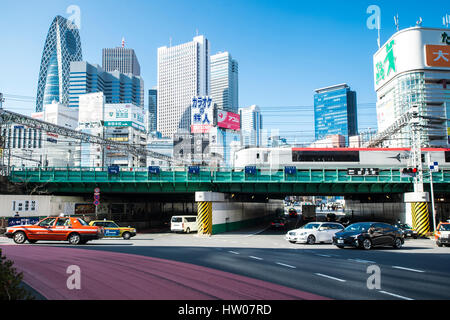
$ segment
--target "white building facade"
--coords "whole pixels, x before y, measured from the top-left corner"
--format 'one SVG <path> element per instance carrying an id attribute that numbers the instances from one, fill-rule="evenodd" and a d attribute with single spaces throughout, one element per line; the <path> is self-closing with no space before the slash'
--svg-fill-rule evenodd
<path id="1" fill-rule="evenodd" d="M 446 29 L 437 29 L 418 27 L 413 27 L 396 32 L 375 54 L 373 58 L 375 88 L 377 95 L 377 119 L 379 133 L 387 128 L 397 119 L 411 109 L 412 106 L 418 106 L 420 115 L 428 117 L 443 118 L 431 120 L 421 119 L 420 124 L 424 126 L 421 130 L 421 146 L 436 147 L 449 147 L 450 122 L 442 119 L 450 119 L 450 91 L 448 86 L 450 82 L 450 31 Z M 411 134 L 410 127 L 406 126 L 400 131 L 383 142 L 383 147 L 409 147 L 411 143 Z"/>
<path id="2" fill-rule="evenodd" d="M 162 47 L 158 48 L 158 64 L 157 87 L 158 92 L 157 99 L 158 112 L 157 113 L 157 131 L 161 132 L 163 137 L 172 137 L 178 128 L 189 129 L 190 125 L 190 108 L 193 96 L 208 96 L 210 92 L 210 66 L 209 41 L 203 36 L 197 36 L 190 42 L 171 47 Z"/>
<path id="3" fill-rule="evenodd" d="M 260 108 L 256 104 L 246 108 L 239 108 L 239 112 L 241 124 L 241 142 L 244 147 L 248 146 L 257 147 L 262 146 L 262 127 L 263 125 L 262 120 L 262 116 Z"/>

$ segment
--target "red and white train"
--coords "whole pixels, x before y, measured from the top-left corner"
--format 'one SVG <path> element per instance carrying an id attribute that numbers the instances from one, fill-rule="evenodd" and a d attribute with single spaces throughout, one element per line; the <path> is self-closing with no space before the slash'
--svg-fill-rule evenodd
<path id="1" fill-rule="evenodd" d="M 377 168 L 381 169 L 400 168 L 408 167 L 410 164 L 411 148 L 247 148 L 235 152 L 234 157 L 234 169 L 238 171 L 245 169 L 246 166 L 256 166 L 257 169 L 266 170 L 281 170 L 288 166 L 295 167 L 299 169 L 356 168 Z M 432 162 L 438 162 L 440 169 L 450 169 L 450 149 L 444 148 L 422 148 L 422 159 L 424 169 L 427 165 L 428 153 L 430 153 Z"/>

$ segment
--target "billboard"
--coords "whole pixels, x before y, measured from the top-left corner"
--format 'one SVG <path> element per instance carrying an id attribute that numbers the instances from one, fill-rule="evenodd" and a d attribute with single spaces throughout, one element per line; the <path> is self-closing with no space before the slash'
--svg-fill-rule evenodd
<path id="1" fill-rule="evenodd" d="M 193 97 L 191 107 L 191 133 L 208 133 L 213 124 L 214 108 L 212 102 L 212 98 L 208 96 L 199 97 Z"/>
<path id="2" fill-rule="evenodd" d="M 234 130 L 240 130 L 240 115 L 234 113 L 221 110 L 218 110 L 217 115 L 217 126 L 221 128 L 229 129 Z"/>
<path id="3" fill-rule="evenodd" d="M 145 131 L 145 119 L 146 115 L 144 109 L 133 104 L 105 104 L 104 126 L 109 127 L 132 127 L 138 130 Z"/>
<path id="4" fill-rule="evenodd" d="M 450 68 L 449 60 L 449 46 L 448 48 L 446 29 L 436 29 L 417 27 L 413 27 L 396 32 L 375 54 L 373 58 L 373 64 L 375 88 L 376 91 L 395 76 L 404 72 L 414 70 L 424 70 Z"/>

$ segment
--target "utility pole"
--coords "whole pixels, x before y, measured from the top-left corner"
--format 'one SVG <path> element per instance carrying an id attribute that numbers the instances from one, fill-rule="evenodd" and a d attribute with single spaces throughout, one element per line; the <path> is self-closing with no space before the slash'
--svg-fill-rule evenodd
<path id="1" fill-rule="evenodd" d="M 428 162 L 430 177 L 430 188 L 432 204 L 433 225 L 433 231 L 436 231 L 436 221 L 435 202 L 434 196 L 433 179 L 433 174 L 434 170 L 431 169 L 432 162 L 431 161 L 431 154 L 432 153 L 428 152 Z"/>
<path id="2" fill-rule="evenodd" d="M 419 126 L 419 116 L 418 118 L 419 113 L 418 106 L 412 106 L 412 117 L 410 121 L 411 127 L 411 140 L 412 144 L 411 147 L 412 157 L 409 158 L 412 160 L 412 167 L 417 169 L 417 174 L 414 178 L 414 192 L 424 192 L 423 181 L 423 169 L 422 160 L 421 143 L 422 145 L 421 138 L 421 132 Z"/>

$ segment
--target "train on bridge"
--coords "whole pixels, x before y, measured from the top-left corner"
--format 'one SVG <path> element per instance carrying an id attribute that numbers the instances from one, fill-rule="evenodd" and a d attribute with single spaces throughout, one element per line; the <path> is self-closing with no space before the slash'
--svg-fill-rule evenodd
<path id="1" fill-rule="evenodd" d="M 387 169 L 411 167 L 410 158 L 412 154 L 410 148 L 248 148 L 237 151 L 234 156 L 234 170 L 239 171 L 244 170 L 246 166 L 254 166 L 260 170 L 282 170 L 287 166 L 299 169 L 324 169 L 331 168 L 335 169 L 360 168 L 370 168 Z M 427 159 L 426 154 L 430 153 L 433 162 L 438 162 L 439 168 L 446 169 L 450 169 L 450 149 L 444 148 L 422 148 L 422 157 L 423 167 L 426 168 L 427 164 Z"/>

